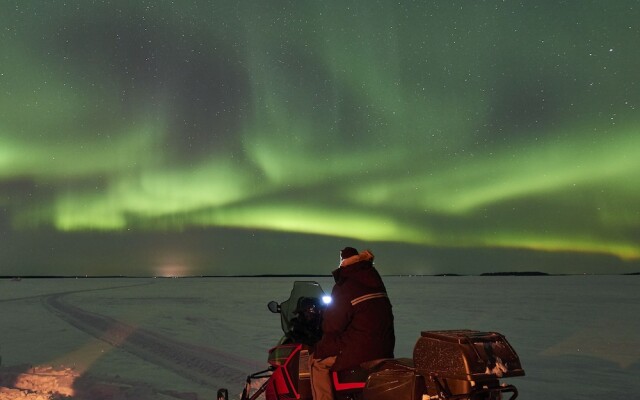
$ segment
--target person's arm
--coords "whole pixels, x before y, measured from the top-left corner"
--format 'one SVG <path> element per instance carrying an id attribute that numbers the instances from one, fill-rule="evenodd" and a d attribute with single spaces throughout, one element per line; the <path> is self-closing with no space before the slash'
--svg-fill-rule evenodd
<path id="1" fill-rule="evenodd" d="M 316 347 L 316 358 L 324 358 L 338 355 L 343 347 L 342 335 L 349 325 L 351 317 L 351 304 L 347 299 L 332 293 L 332 304 L 325 310 L 322 325 L 322 337 Z"/>

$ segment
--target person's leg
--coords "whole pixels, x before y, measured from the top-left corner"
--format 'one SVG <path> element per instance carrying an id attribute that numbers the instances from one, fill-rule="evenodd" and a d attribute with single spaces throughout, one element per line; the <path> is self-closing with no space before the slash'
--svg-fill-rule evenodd
<path id="1" fill-rule="evenodd" d="M 332 357 L 328 357 L 324 359 L 318 359 L 310 358 L 310 374 L 312 395 L 314 400 L 334 400 L 331 379 L 331 368 L 335 362 L 336 356 Z"/>

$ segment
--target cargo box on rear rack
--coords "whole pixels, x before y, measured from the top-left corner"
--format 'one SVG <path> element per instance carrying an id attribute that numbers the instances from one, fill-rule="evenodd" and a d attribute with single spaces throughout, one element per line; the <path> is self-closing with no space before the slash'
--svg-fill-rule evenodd
<path id="1" fill-rule="evenodd" d="M 485 332 L 470 330 L 449 330 L 447 331 L 423 331 L 414 348 L 413 358 L 416 372 L 425 377 L 428 386 L 432 386 L 430 392 L 438 391 L 443 388 L 452 395 L 466 394 L 478 390 L 492 389 L 499 386 L 498 378 L 524 376 L 524 371 L 521 366 L 519 358 L 514 350 L 503 335 L 495 332 Z"/>

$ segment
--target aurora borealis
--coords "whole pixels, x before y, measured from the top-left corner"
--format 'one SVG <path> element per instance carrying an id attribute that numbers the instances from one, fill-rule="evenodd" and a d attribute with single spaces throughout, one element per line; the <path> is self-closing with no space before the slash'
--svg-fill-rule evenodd
<path id="1" fill-rule="evenodd" d="M 537 270 L 554 273 L 620 273 L 640 270 L 640 24 L 640 3 L 634 1 L 280 1 L 46 1 L 3 1 L 0 22 L 0 275 L 67 274 L 155 274 L 166 268 L 197 274 L 328 273 L 345 243 L 371 247 L 387 273 L 478 273 L 497 270 Z"/>

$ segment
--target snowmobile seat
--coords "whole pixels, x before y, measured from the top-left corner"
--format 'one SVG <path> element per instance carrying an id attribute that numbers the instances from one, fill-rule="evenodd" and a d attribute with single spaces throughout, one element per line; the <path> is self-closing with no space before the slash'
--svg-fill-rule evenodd
<path id="1" fill-rule="evenodd" d="M 411 362 L 411 360 L 406 361 L 398 359 L 375 359 L 377 360 L 368 361 L 363 363 L 357 367 L 339 371 L 334 371 L 332 374 L 332 381 L 336 392 L 361 390 L 365 387 L 368 377 L 373 373 L 382 369 L 387 369 L 393 364 L 403 364 L 407 362 Z"/>
<path id="2" fill-rule="evenodd" d="M 333 386 L 336 392 L 343 392 L 358 391 L 364 388 L 368 375 L 368 371 L 362 368 L 354 368 L 346 370 L 334 371 L 332 374 L 332 380 Z"/>

